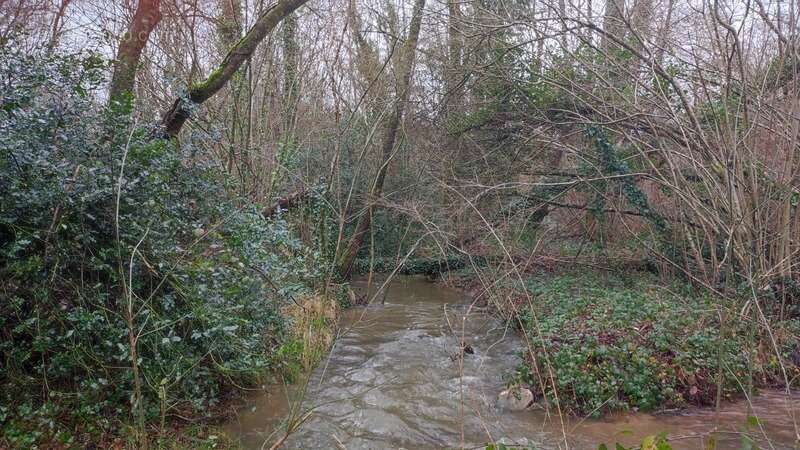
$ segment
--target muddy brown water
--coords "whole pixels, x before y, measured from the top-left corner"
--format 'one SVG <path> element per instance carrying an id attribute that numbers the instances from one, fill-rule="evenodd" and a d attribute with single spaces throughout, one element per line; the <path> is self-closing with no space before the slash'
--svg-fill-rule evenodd
<path id="1" fill-rule="evenodd" d="M 404 277 L 390 282 L 384 304 L 344 311 L 341 325 L 343 330 L 329 355 L 315 370 L 304 388 L 274 386 L 251 398 L 251 402 L 226 429 L 247 448 L 269 448 L 284 436 L 287 416 L 308 417 L 282 444 L 282 448 L 303 449 L 390 449 L 483 448 L 488 441 L 538 448 L 562 448 L 597 449 L 600 443 L 635 445 L 645 436 L 667 432 L 674 448 L 703 448 L 709 432 L 716 431 L 717 448 L 742 449 L 742 432 L 747 426 L 747 404 L 743 401 L 726 404 L 718 416 L 713 410 L 701 409 L 658 415 L 639 413 L 616 414 L 603 420 L 562 419 L 539 409 L 512 413 L 495 407 L 497 395 L 505 386 L 504 374 L 512 373 L 519 360 L 517 354 L 525 342 L 497 320 L 473 306 L 463 293 L 416 277 Z M 750 432 L 763 448 L 798 449 L 794 416 L 800 421 L 800 395 L 790 400 L 785 392 L 765 391 L 752 400 L 753 414 L 760 419 L 760 429 Z M 458 357 L 462 335 L 475 354 Z M 364 281 L 355 284 L 364 290 Z"/>

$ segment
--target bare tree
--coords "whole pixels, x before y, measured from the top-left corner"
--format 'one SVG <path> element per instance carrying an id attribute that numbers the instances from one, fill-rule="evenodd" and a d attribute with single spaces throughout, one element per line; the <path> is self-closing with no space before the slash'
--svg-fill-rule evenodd
<path id="1" fill-rule="evenodd" d="M 407 36 L 401 52 L 396 60 L 397 64 L 396 71 L 397 80 L 395 88 L 396 97 L 392 111 L 384 123 L 381 147 L 382 161 L 370 190 L 365 213 L 361 217 L 352 236 L 339 261 L 339 274 L 346 279 L 352 275 L 353 264 L 359 250 L 370 227 L 375 202 L 382 192 L 389 166 L 397 150 L 397 138 L 403 119 L 410 92 L 411 78 L 419 36 L 425 0 L 417 0 L 414 6 L 413 14 Z"/>

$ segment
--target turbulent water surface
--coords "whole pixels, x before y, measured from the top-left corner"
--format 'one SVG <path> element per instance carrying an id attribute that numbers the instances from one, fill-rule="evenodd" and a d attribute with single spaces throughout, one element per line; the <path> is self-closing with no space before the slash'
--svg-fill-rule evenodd
<path id="1" fill-rule="evenodd" d="M 256 396 L 228 428 L 248 448 L 269 448 L 285 436 L 287 417 L 305 418 L 304 423 L 283 442 L 283 448 L 303 449 L 330 448 L 364 449 L 481 448 L 490 440 L 537 448 L 565 448 L 565 439 L 570 448 L 596 449 L 600 443 L 635 445 L 645 436 L 667 431 L 674 448 L 703 448 L 702 438 L 717 429 L 717 448 L 741 448 L 741 433 L 747 423 L 747 407 L 743 402 L 726 405 L 719 417 L 711 410 L 695 410 L 677 415 L 621 414 L 602 420 L 565 419 L 539 410 L 514 412 L 497 409 L 496 398 L 505 385 L 502 375 L 511 373 L 519 361 L 516 354 L 525 345 L 515 333 L 471 304 L 469 299 L 458 291 L 414 277 L 397 278 L 370 307 L 347 310 L 343 319 L 342 332 L 329 357 L 315 370 L 305 389 L 274 387 Z M 787 401 L 785 393 L 765 392 L 753 401 L 753 413 L 760 418 L 762 441 L 761 448 L 795 448 L 796 436 L 793 416 L 800 411 L 797 401 Z M 461 356 L 462 339 L 475 352 Z"/>

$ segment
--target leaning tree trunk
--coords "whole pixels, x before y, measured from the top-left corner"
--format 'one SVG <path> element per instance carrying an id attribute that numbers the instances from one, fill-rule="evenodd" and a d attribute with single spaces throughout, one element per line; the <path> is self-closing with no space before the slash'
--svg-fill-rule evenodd
<path id="1" fill-rule="evenodd" d="M 229 87 L 230 98 L 223 103 L 226 111 L 225 120 L 230 122 L 226 124 L 227 138 L 227 154 L 225 166 L 228 172 L 232 174 L 235 164 L 235 149 L 246 146 L 246 120 L 242 120 L 243 116 L 241 103 L 243 90 L 246 86 L 246 80 L 241 71 L 235 74 L 229 82 Z M 242 36 L 242 27 L 243 19 L 242 8 L 240 0 L 219 0 L 219 14 L 216 29 L 218 44 L 218 52 L 223 59 L 228 51 L 235 46 Z"/>
<path id="2" fill-rule="evenodd" d="M 185 97 L 181 97 L 175 100 L 172 106 L 162 117 L 160 136 L 164 138 L 172 138 L 177 136 L 188 119 L 193 108 L 209 99 L 219 91 L 234 75 L 241 66 L 252 56 L 259 44 L 282 20 L 309 0 L 281 0 L 260 17 L 249 31 L 236 45 L 232 47 L 218 67 L 202 82 L 191 86 Z"/>
<path id="3" fill-rule="evenodd" d="M 129 28 L 120 42 L 114 66 L 109 92 L 109 103 L 122 100 L 124 96 L 133 93 L 137 69 L 139 65 L 142 53 L 149 39 L 151 33 L 161 19 L 160 0 L 140 0 Z"/>
<path id="4" fill-rule="evenodd" d="M 340 259 L 339 272 L 342 278 L 349 279 L 352 274 L 353 264 L 357 254 L 363 244 L 364 238 L 370 226 L 373 212 L 375 199 L 381 195 L 388 168 L 396 149 L 397 135 L 402 122 L 410 91 L 410 84 L 421 23 L 422 11 L 426 0 L 416 0 L 408 36 L 404 45 L 396 72 L 398 79 L 396 87 L 397 97 L 391 114 L 385 123 L 381 147 L 383 160 L 372 186 L 367 200 L 368 204 L 365 214 L 361 217 L 344 253 Z"/>

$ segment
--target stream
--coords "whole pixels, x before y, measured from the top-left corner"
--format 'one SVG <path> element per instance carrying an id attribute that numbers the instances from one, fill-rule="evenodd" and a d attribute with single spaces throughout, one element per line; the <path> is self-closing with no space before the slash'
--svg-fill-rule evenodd
<path id="1" fill-rule="evenodd" d="M 742 449 L 742 432 L 747 422 L 747 404 L 743 401 L 725 404 L 718 418 L 711 409 L 696 409 L 670 414 L 625 413 L 612 415 L 602 420 L 561 419 L 542 410 L 507 411 L 496 408 L 497 396 L 506 385 L 502 375 L 512 373 L 519 360 L 517 353 L 525 345 L 512 330 L 470 303 L 470 299 L 459 291 L 416 277 L 403 277 L 390 282 L 383 305 L 379 296 L 372 306 L 343 311 L 342 331 L 329 356 L 318 365 L 304 388 L 274 386 L 251 398 L 249 404 L 227 427 L 228 434 L 239 438 L 244 448 L 269 448 L 284 436 L 286 416 L 307 417 L 300 427 L 282 443 L 285 449 L 390 449 L 483 448 L 488 441 L 537 448 L 567 448 L 596 449 L 600 443 L 637 445 L 644 436 L 666 432 L 674 449 L 704 448 L 703 439 L 714 429 L 718 449 Z M 789 401 L 785 392 L 764 391 L 752 401 L 753 414 L 759 418 L 760 428 L 752 432 L 761 448 L 798 449 L 793 416 L 800 420 L 800 394 Z M 461 355 L 461 335 L 475 353 Z M 365 290 L 363 280 L 354 286 Z"/>

